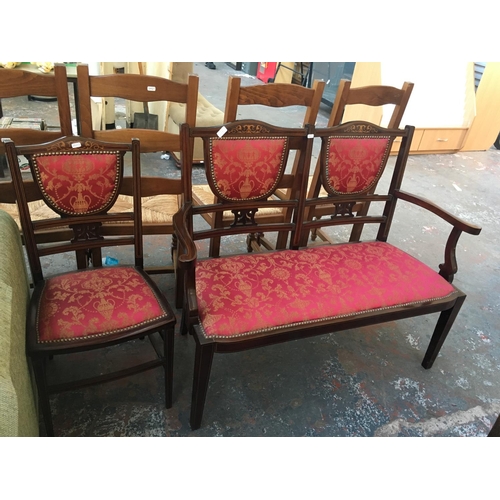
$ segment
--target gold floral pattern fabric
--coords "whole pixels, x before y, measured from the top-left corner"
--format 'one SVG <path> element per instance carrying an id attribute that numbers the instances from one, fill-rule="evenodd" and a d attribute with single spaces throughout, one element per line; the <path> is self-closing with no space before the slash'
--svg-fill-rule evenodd
<path id="1" fill-rule="evenodd" d="M 37 338 L 40 343 L 80 340 L 91 337 L 110 335 L 117 332 L 123 332 L 130 328 L 167 316 L 158 299 L 140 273 L 133 267 L 95 268 L 49 278 L 45 283 L 38 307 L 37 328 Z"/>
<path id="2" fill-rule="evenodd" d="M 284 172 L 287 154 L 287 138 L 253 139 L 223 138 L 221 139 L 212 139 L 210 143 L 210 156 L 209 175 L 218 196 L 227 201 L 235 201 L 255 199 L 265 199 L 273 193 Z"/>
<path id="3" fill-rule="evenodd" d="M 298 251 L 286 250 L 263 254 L 250 254 L 202 261 L 198 262 L 196 270 L 196 290 L 202 327 L 206 336 L 212 338 L 224 338 L 255 334 L 263 331 L 276 330 L 290 325 L 358 314 L 366 311 L 422 302 L 442 298 L 454 293 L 455 289 L 435 271 L 399 249 L 387 243 L 377 242 L 312 247 Z"/>
<path id="4" fill-rule="evenodd" d="M 378 181 L 384 169 L 390 150 L 390 139 L 385 137 L 341 138 L 330 137 L 328 140 L 325 177 L 326 181 L 325 188 L 332 194 L 346 194 L 366 192 Z"/>
<path id="5" fill-rule="evenodd" d="M 87 213 L 91 214 L 107 210 L 113 203 L 116 198 L 118 181 L 120 176 L 120 160 L 118 154 L 91 152 L 75 152 L 75 154 L 67 153 L 46 153 L 33 156 L 35 177 L 46 200 L 48 205 L 58 213 L 62 215 L 82 214 Z"/>

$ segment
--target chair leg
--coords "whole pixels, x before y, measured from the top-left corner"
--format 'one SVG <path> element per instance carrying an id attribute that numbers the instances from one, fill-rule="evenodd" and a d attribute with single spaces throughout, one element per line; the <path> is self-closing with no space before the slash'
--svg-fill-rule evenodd
<path id="1" fill-rule="evenodd" d="M 173 375 L 174 353 L 174 329 L 175 328 L 171 327 L 162 332 L 163 339 L 164 339 L 165 381 L 165 394 L 166 408 L 171 408 L 173 401 Z"/>
<path id="2" fill-rule="evenodd" d="M 276 245 L 276 249 L 278 250 L 285 249 L 287 244 L 288 236 L 288 232 L 286 231 L 282 231 L 278 233 Z"/>
<path id="3" fill-rule="evenodd" d="M 355 224 L 352 229 L 349 241 L 352 242 L 359 242 L 361 238 L 362 231 L 364 227 L 364 224 Z M 366 216 L 368 213 L 370 205 L 370 202 L 364 202 L 363 205 L 356 215 L 359 216 Z"/>
<path id="4" fill-rule="evenodd" d="M 488 434 L 488 437 L 500 437 L 500 415 L 499 415 L 495 423 Z"/>
<path id="5" fill-rule="evenodd" d="M 440 315 L 430 342 L 421 365 L 426 369 L 430 369 L 438 355 L 441 348 L 465 300 L 466 295 L 460 295 L 457 299 L 454 306 L 448 310 L 442 311 Z"/>
<path id="6" fill-rule="evenodd" d="M 212 258 L 216 258 L 220 256 L 221 237 L 214 237 L 210 239 L 209 248 L 209 256 Z"/>
<path id="7" fill-rule="evenodd" d="M 49 399 L 46 377 L 45 364 L 46 358 L 34 358 L 32 361 L 38 395 L 39 402 L 45 426 L 47 436 L 52 437 L 54 436 L 54 432 Z"/>
<path id="8" fill-rule="evenodd" d="M 199 339 L 195 335 L 196 344 L 194 372 L 190 421 L 190 425 L 193 431 L 200 427 L 205 403 L 213 357 L 215 350 L 215 344 L 211 342 L 204 344 L 200 343 Z"/>

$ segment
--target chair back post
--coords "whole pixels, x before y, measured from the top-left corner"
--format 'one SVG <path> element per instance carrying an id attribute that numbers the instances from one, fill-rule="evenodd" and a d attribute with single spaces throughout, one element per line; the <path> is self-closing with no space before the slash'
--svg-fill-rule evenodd
<path id="1" fill-rule="evenodd" d="M 341 123 L 347 101 L 347 96 L 349 95 L 351 84 L 350 80 L 341 79 L 339 85 L 330 115 L 327 127 L 332 127 Z"/>
<path id="2" fill-rule="evenodd" d="M 67 75 L 66 67 L 62 64 L 55 64 L 54 69 L 54 74 L 56 93 L 58 100 L 58 107 L 61 132 L 63 136 L 68 136 L 72 135 L 71 113 L 69 101 L 69 95 Z"/>
<path id="3" fill-rule="evenodd" d="M 228 83 L 226 95 L 226 101 L 224 115 L 224 123 L 236 121 L 237 117 L 237 110 L 238 106 L 240 89 L 241 85 L 241 78 L 234 76 L 229 76 Z"/>
<path id="4" fill-rule="evenodd" d="M 391 197 L 386 203 L 383 214 L 386 219 L 380 226 L 377 235 L 376 239 L 383 242 L 387 241 L 393 218 L 396 206 L 397 200 L 395 192 L 400 189 L 404 177 L 412 139 L 414 132 L 414 126 L 407 125 L 404 130 L 405 134 L 403 135 L 396 160 L 392 177 L 388 192 Z"/>
<path id="5" fill-rule="evenodd" d="M 93 137 L 92 116 L 91 104 L 90 81 L 89 69 L 87 64 L 78 64 L 77 67 L 78 95 L 79 101 L 80 127 L 81 134 L 85 137 Z"/>
<path id="6" fill-rule="evenodd" d="M 398 104 L 396 105 L 388 125 L 388 128 L 399 128 L 404 113 L 408 103 L 410 97 L 413 90 L 414 84 L 410 82 L 404 82 L 403 86 L 401 90 L 401 96 Z"/>
<path id="7" fill-rule="evenodd" d="M 199 90 L 199 80 L 198 76 L 193 74 L 189 74 L 187 84 L 188 85 L 186 101 L 186 121 L 189 125 L 194 127 L 196 124 L 197 106 L 197 102 Z"/>
<path id="8" fill-rule="evenodd" d="M 306 201 L 308 189 L 308 183 L 315 131 L 315 125 L 306 123 L 305 128 L 306 135 L 303 139 L 306 143 L 302 153 L 296 161 L 297 185 L 299 189 L 291 193 L 291 197 L 298 198 L 298 204 L 296 210 L 293 211 L 292 218 L 295 228 L 291 235 L 291 239 L 290 248 L 294 249 L 298 249 L 301 245 L 304 221 L 307 220 L 307 214 Z"/>
<path id="9" fill-rule="evenodd" d="M 142 190 L 140 154 L 140 141 L 136 138 L 132 138 L 132 167 L 133 183 L 134 187 L 133 192 L 134 220 L 134 236 L 135 244 L 134 248 L 135 254 L 135 265 L 142 269 L 144 264 L 143 253 L 143 241 L 142 218 L 142 209 L 141 196 Z"/>

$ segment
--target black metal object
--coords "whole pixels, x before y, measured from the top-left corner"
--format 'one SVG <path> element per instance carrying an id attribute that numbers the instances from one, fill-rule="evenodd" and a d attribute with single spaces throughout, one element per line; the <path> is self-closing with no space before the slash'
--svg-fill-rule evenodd
<path id="1" fill-rule="evenodd" d="M 310 88 L 312 83 L 312 75 L 313 63 L 311 62 L 308 63 L 308 66 L 304 66 L 303 62 L 297 63 L 300 64 L 300 71 L 296 70 L 295 68 L 291 68 L 279 62 L 277 66 L 274 78 L 268 80 L 268 83 L 274 83 L 281 67 L 289 70 L 296 74 L 300 75 L 301 81 L 301 85 L 305 87 Z"/>

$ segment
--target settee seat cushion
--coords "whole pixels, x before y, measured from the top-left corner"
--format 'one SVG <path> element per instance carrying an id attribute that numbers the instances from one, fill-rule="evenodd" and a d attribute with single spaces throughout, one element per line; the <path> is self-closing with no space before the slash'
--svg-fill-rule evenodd
<path id="1" fill-rule="evenodd" d="M 444 298 L 456 293 L 456 289 L 435 271 L 406 253 L 390 244 L 381 242 L 364 242 L 312 247 L 299 250 L 287 250 L 258 254 L 249 254 L 199 261 L 196 268 L 197 296 L 203 334 L 208 338 L 231 338 L 277 332 L 290 326 L 309 323 L 313 325 L 324 320 L 358 315 L 362 313 L 427 302 Z"/>

